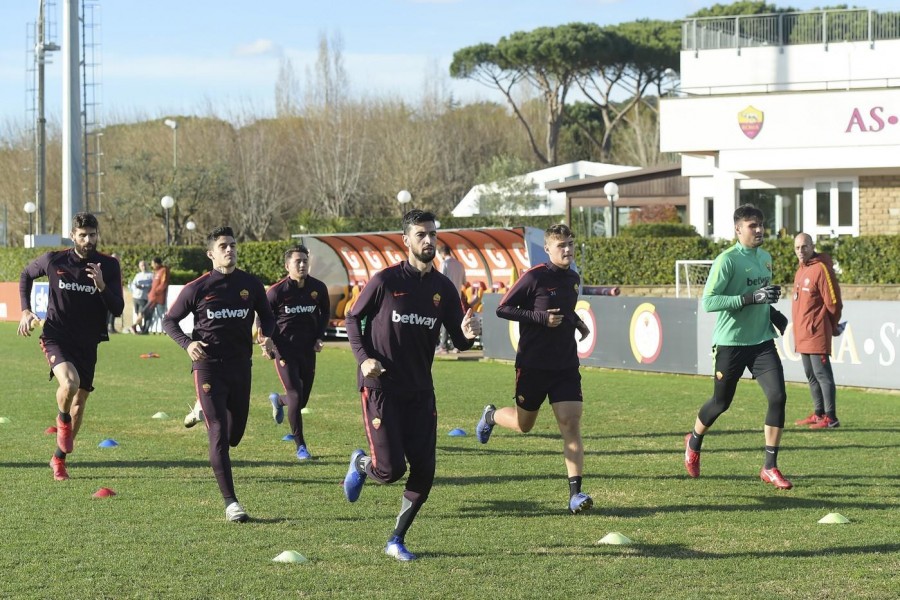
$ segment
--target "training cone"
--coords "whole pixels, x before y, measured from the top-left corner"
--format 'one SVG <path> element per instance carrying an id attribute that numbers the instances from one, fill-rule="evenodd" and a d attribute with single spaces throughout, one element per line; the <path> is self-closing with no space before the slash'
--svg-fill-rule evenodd
<path id="1" fill-rule="evenodd" d="M 301 414 L 309 414 L 310 412 L 309 408 L 307 407 L 305 407 L 300 410 Z"/>
<path id="2" fill-rule="evenodd" d="M 454 437 L 462 437 L 467 435 L 467 434 L 464 430 L 459 428 L 456 428 L 449 431 L 448 435 Z"/>
<path id="3" fill-rule="evenodd" d="M 159 358 L 160 356 L 159 354 L 154 352 L 149 352 L 151 353 L 144 353 L 140 355 L 140 358 L 146 359 L 151 358 Z"/>
<path id="4" fill-rule="evenodd" d="M 115 440 L 111 439 L 105 439 L 99 443 L 99 447 L 107 448 L 116 447 L 119 445 Z"/>
<path id="5" fill-rule="evenodd" d="M 272 558 L 273 562 L 290 563 L 302 563 L 307 562 L 307 559 L 301 554 L 297 552 L 288 550 L 281 553 L 273 559 Z"/>
<path id="6" fill-rule="evenodd" d="M 6 424 L 10 423 L 10 419 L 6 417 L 0 417 L 0 424 Z"/>
<path id="7" fill-rule="evenodd" d="M 605 536 L 597 542 L 598 544 L 621 545 L 625 545 L 633 543 L 633 541 L 620 533 L 616 532 L 611 532 Z"/>
<path id="8" fill-rule="evenodd" d="M 834 512 L 828 514 L 819 520 L 818 523 L 825 524 L 846 524 L 850 522 L 847 518 L 839 513 Z"/>
<path id="9" fill-rule="evenodd" d="M 54 426 L 50 426 L 45 430 L 45 434 L 51 435 L 52 434 L 56 434 L 58 429 Z"/>
<path id="10" fill-rule="evenodd" d="M 169 417 L 168 413 L 162 412 L 158 412 L 153 415 L 152 416 L 153 419 L 168 419 Z"/>
<path id="11" fill-rule="evenodd" d="M 93 497 L 98 498 L 102 498 L 115 496 L 116 492 L 109 488 L 102 487 L 96 491 L 93 495 Z"/>
<path id="12" fill-rule="evenodd" d="M 286 434 L 282 439 L 282 441 L 294 441 L 294 438 L 292 434 Z"/>

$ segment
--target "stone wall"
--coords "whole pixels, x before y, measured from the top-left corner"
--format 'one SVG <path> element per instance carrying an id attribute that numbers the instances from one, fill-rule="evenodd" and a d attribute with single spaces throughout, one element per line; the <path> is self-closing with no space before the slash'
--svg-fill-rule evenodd
<path id="1" fill-rule="evenodd" d="M 900 175 L 889 175 L 887 176 L 860 176 L 859 179 L 860 235 L 900 234 Z"/>

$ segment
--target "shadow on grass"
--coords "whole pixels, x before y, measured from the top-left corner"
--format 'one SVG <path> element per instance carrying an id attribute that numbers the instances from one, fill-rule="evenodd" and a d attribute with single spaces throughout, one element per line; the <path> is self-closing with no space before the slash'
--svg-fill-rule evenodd
<path id="1" fill-rule="evenodd" d="M 854 546 L 840 546 L 812 549 L 759 551 L 713 552 L 693 549 L 681 544 L 646 545 L 640 544 L 625 546 L 626 552 L 616 552 L 611 546 L 593 548 L 594 553 L 601 555 L 615 554 L 622 557 L 700 560 L 715 560 L 743 558 L 820 558 L 824 556 L 847 555 L 863 555 L 893 553 L 900 550 L 900 543 Z M 584 556 L 584 552 L 564 552 L 571 546 L 556 546 L 562 550 L 561 554 L 567 554 Z"/>

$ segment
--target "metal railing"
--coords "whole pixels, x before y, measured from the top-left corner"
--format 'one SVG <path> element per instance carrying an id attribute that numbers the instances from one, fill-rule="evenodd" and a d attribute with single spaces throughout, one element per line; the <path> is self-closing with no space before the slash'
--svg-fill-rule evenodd
<path id="1" fill-rule="evenodd" d="M 846 10 L 827 10 L 797 13 L 786 13 L 686 19 L 682 24 L 682 50 L 700 50 L 807 44 L 826 44 L 836 42 L 869 42 L 871 46 L 878 40 L 900 39 L 900 12 L 890 12 L 880 13 L 872 10 L 850 9 Z"/>

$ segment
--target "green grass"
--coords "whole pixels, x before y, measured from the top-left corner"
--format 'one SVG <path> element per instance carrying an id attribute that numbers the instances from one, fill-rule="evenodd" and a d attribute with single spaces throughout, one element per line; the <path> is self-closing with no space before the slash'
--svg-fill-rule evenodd
<path id="1" fill-rule="evenodd" d="M 779 463 L 796 488 L 783 493 L 757 480 L 762 458 L 764 398 L 753 382 L 741 383 L 734 403 L 705 440 L 702 478 L 690 481 L 682 467 L 682 438 L 712 387 L 706 378 L 584 369 L 586 470 L 585 490 L 595 498 L 595 510 L 574 517 L 565 513 L 567 490 L 559 438 L 551 412 L 545 407 L 533 432 L 525 436 L 498 429 L 487 446 L 477 444 L 473 427 L 484 404 L 510 402 L 514 371 L 509 364 L 439 360 L 434 367 L 439 409 L 438 468 L 436 486 L 406 539 L 422 560 L 401 565 L 381 553 L 399 508 L 402 486 L 367 483 L 357 504 L 346 503 L 339 487 L 350 451 L 364 444 L 351 352 L 332 346 L 322 352 L 306 427 L 314 462 L 298 464 L 283 437 L 288 428 L 273 424 L 266 395 L 277 386 L 273 367 L 262 359 L 254 364 L 254 390 L 248 434 L 232 454 L 237 493 L 254 520 L 244 525 L 225 523 L 222 503 L 207 460 L 205 432 L 180 424 L 194 394 L 185 353 L 166 337 L 120 335 L 101 347 L 96 386 L 69 468 L 72 480 L 54 483 L 47 465 L 55 440 L 43 432 L 54 418 L 54 390 L 36 340 L 15 337 L 15 324 L 3 323 L 0 348 L 0 415 L 10 419 L 0 430 L 0 597 L 81 598 L 727 598 L 897 598 L 900 567 L 900 425 L 900 396 L 842 389 L 838 396 L 842 429 L 816 432 L 788 427 Z M 789 385 L 788 422 L 806 415 L 811 407 L 806 387 Z M 284 550 L 296 550 L 310 560 L 300 566 L 270 561 Z M 614 530 L 635 541 L 629 546 L 596 545 L 598 540 Z M 834 510 L 850 518 L 850 525 L 820 525 L 817 519 Z M 96 499 L 91 496 L 101 486 L 116 490 L 115 498 Z M 121 443 L 117 449 L 97 447 L 108 436 Z M 456 426 L 470 432 L 466 438 L 445 435 Z M 158 351 L 160 359 L 139 359 L 141 352 Z M 170 414 L 170 420 L 150 419 L 158 410 Z"/>

